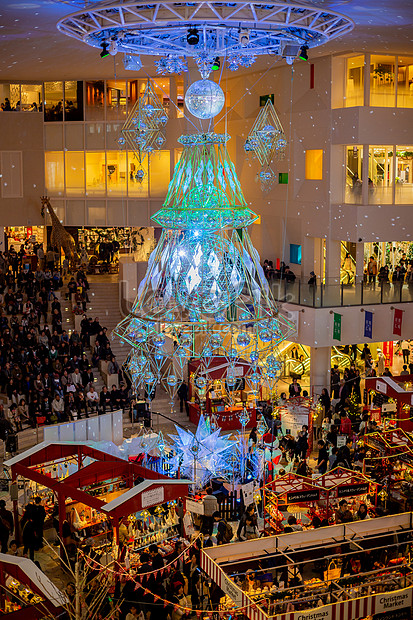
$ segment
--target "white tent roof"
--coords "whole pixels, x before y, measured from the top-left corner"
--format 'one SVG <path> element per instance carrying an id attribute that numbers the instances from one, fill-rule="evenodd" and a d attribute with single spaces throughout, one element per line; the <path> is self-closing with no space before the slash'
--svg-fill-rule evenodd
<path id="1" fill-rule="evenodd" d="M 149 480 L 146 480 L 130 489 L 125 492 L 104 506 L 103 506 L 101 510 L 109 513 L 117 508 L 132 498 L 153 486 L 159 486 L 183 484 L 193 484 L 193 481 L 186 479 L 153 479 Z"/>
<path id="2" fill-rule="evenodd" d="M 59 590 L 52 582 L 30 559 L 6 554 L 0 554 L 0 562 L 7 573 L 7 564 L 18 566 L 19 568 L 30 580 L 38 589 L 46 599 L 52 603 L 55 607 L 59 607 L 65 605 L 67 601 L 66 595 Z"/>

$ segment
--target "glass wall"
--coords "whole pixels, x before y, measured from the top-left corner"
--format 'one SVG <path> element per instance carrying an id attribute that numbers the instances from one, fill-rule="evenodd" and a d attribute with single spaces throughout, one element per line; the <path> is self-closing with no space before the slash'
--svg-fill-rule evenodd
<path id="1" fill-rule="evenodd" d="M 126 152 L 118 151 L 107 151 L 106 154 L 107 159 L 106 174 L 107 192 L 108 196 L 121 196 L 126 195 L 127 188 L 126 177 Z"/>
<path id="2" fill-rule="evenodd" d="M 86 90 L 86 104 L 85 108 L 86 116 L 86 120 L 104 120 L 105 116 L 105 85 L 103 80 L 98 81 L 88 81 L 85 86 Z"/>
<path id="3" fill-rule="evenodd" d="M 47 151 L 45 154 L 45 185 L 48 194 L 52 194 L 54 196 L 60 196 L 64 194 L 65 187 L 64 168 L 64 154 L 60 151 Z"/>
<path id="4" fill-rule="evenodd" d="M 2 83 L 0 86 L 0 97 L 1 107 L 3 111 L 20 111 L 20 84 L 14 83 Z"/>
<path id="5" fill-rule="evenodd" d="M 371 55 L 370 68 L 370 106 L 393 107 L 396 105 L 395 83 L 395 64 L 396 60 L 394 56 L 376 55 Z"/>
<path id="6" fill-rule="evenodd" d="M 397 146 L 396 149 L 395 198 L 395 202 L 401 204 L 413 204 L 413 146 Z"/>
<path id="7" fill-rule="evenodd" d="M 44 120 L 49 122 L 54 121 L 63 121 L 63 82 L 54 82 L 44 82 L 45 102 Z"/>
<path id="8" fill-rule="evenodd" d="M 392 204 L 393 174 L 393 146 L 370 146 L 369 151 L 369 176 L 368 181 L 369 189 L 368 196 L 369 204 Z"/>
<path id="9" fill-rule="evenodd" d="M 346 85 L 344 107 L 364 106 L 364 67 L 365 59 L 364 55 L 351 57 L 346 59 Z"/>
<path id="10" fill-rule="evenodd" d="M 409 108 L 413 107 L 413 58 L 399 57 L 398 58 L 397 98 L 397 106 L 400 107 Z"/>
<path id="11" fill-rule="evenodd" d="M 65 121 L 83 121 L 83 81 L 67 81 L 64 85 L 65 106 L 64 107 Z"/>
<path id="12" fill-rule="evenodd" d="M 88 196 L 102 196 L 106 194 L 105 175 L 105 152 L 86 152 L 86 192 Z"/>
<path id="13" fill-rule="evenodd" d="M 346 171 L 345 194 L 345 202 L 351 204 L 362 204 L 362 173 L 363 151 L 363 146 L 346 146 Z"/>
<path id="14" fill-rule="evenodd" d="M 28 111 L 41 112 L 43 108 L 43 98 L 42 93 L 43 89 L 41 84 L 21 84 L 21 91 L 20 95 L 21 105 L 21 111 Z"/>
<path id="15" fill-rule="evenodd" d="M 128 151 L 128 196 L 144 198 L 148 196 L 149 192 L 149 181 L 148 162 L 146 158 L 142 163 L 138 161 L 133 152 Z"/>
<path id="16" fill-rule="evenodd" d="M 126 81 L 108 80 L 106 82 L 106 100 L 107 104 L 106 117 L 108 120 L 126 118 L 126 107 L 127 103 L 126 92 Z"/>
<path id="17" fill-rule="evenodd" d="M 71 196 L 83 196 L 85 191 L 84 158 L 84 151 L 66 151 L 65 156 L 66 191 L 66 195 Z"/>

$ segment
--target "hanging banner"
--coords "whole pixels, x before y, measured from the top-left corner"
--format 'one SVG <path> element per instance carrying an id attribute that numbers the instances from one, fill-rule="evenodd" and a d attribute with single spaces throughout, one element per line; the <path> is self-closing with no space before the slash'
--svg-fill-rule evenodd
<path id="1" fill-rule="evenodd" d="M 394 336 L 395 335 L 401 336 L 401 329 L 402 325 L 403 311 L 399 309 L 396 308 L 394 311 L 393 332 Z"/>
<path id="2" fill-rule="evenodd" d="M 341 323 L 342 315 L 337 313 L 334 313 L 333 328 L 333 339 L 341 341 Z"/>
<path id="3" fill-rule="evenodd" d="M 364 337 L 372 339 L 372 333 L 373 317 L 373 313 L 369 311 L 365 311 Z"/>
<path id="4" fill-rule="evenodd" d="M 385 359 L 385 365 L 386 367 L 390 367 L 392 366 L 393 356 L 393 341 L 389 341 L 387 342 L 383 342 L 383 352 Z"/>

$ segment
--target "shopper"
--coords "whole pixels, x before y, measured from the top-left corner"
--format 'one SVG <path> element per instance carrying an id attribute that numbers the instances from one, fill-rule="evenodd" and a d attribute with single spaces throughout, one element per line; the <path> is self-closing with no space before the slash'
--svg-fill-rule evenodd
<path id="1" fill-rule="evenodd" d="M 12 512 L 6 509 L 6 503 L 4 499 L 0 499 L 0 531 L 1 553 L 8 553 L 8 540 L 10 535 L 12 535 L 14 528 L 14 521 L 13 517 Z"/>
<path id="2" fill-rule="evenodd" d="M 219 524 L 218 525 L 217 537 L 217 544 L 219 545 L 228 543 L 232 540 L 233 536 L 233 531 L 231 525 L 222 517 L 217 510 L 213 515 L 215 523 Z"/>
<path id="3" fill-rule="evenodd" d="M 352 435 L 352 424 L 350 418 L 348 417 L 348 413 L 345 409 L 341 414 L 340 430 L 340 434 L 350 436 Z"/>
<path id="4" fill-rule="evenodd" d="M 408 364 L 409 364 L 410 354 L 410 344 L 408 340 L 404 339 L 401 343 L 401 347 L 403 356 L 403 363 Z"/>
<path id="5" fill-rule="evenodd" d="M 290 383 L 289 390 L 289 397 L 292 398 L 300 396 L 301 392 L 301 387 L 298 383 L 297 379 L 293 377 L 293 381 L 291 385 Z"/>
<path id="6" fill-rule="evenodd" d="M 203 499 L 203 506 L 204 512 L 202 522 L 202 528 L 201 530 L 203 534 L 211 536 L 213 531 L 214 519 L 213 514 L 218 511 L 218 501 L 214 495 L 211 487 L 207 487 L 206 494 Z"/>
<path id="7" fill-rule="evenodd" d="M 43 536 L 44 524 L 46 517 L 46 512 L 41 502 L 41 498 L 39 496 L 35 498 L 34 503 L 33 519 L 36 535 L 36 544 L 35 546 L 36 550 L 43 548 Z"/>
<path id="8" fill-rule="evenodd" d="M 188 385 L 187 383 L 184 379 L 178 389 L 177 394 L 179 398 L 180 402 L 180 411 L 182 414 L 183 410 L 184 405 L 185 406 L 186 414 L 189 415 L 188 394 Z"/>
<path id="9" fill-rule="evenodd" d="M 249 533 L 251 538 L 256 536 L 258 533 L 258 523 L 254 504 L 250 504 L 246 509 L 240 520 L 237 531 L 237 539 L 242 540 L 248 539 L 248 535 Z"/>
<path id="10" fill-rule="evenodd" d="M 328 461 L 328 453 L 325 444 L 324 440 L 319 440 L 318 443 L 318 449 L 317 466 L 316 466 L 319 474 L 323 474 L 326 473 L 327 469 Z"/>

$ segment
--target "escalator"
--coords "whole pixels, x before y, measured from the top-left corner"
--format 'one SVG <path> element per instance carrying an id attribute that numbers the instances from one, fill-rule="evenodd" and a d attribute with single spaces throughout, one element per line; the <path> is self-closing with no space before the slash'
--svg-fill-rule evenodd
<path id="1" fill-rule="evenodd" d="M 340 274 L 340 283 L 346 285 L 353 285 L 355 280 L 356 268 L 356 262 L 351 253 L 347 259 L 346 257 L 349 251 L 345 243 L 342 240 L 341 245 L 341 251 Z"/>

